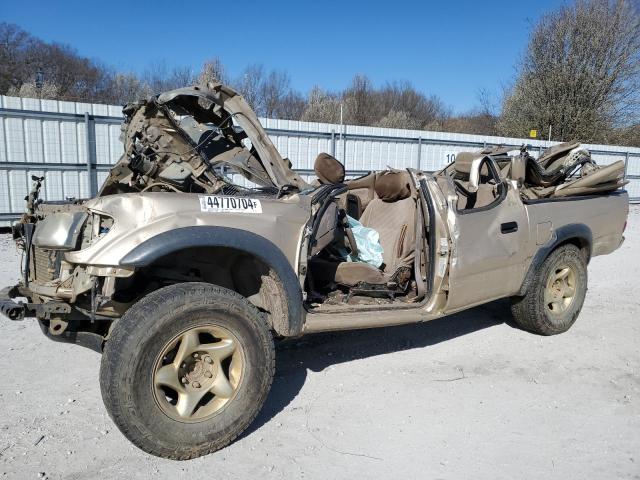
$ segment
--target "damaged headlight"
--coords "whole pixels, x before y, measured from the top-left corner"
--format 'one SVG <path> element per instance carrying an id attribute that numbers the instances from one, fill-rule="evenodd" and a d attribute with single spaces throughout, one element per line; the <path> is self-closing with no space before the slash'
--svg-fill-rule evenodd
<path id="1" fill-rule="evenodd" d="M 85 227 L 82 234 L 82 239 L 80 249 L 84 249 L 93 244 L 108 233 L 113 227 L 114 222 L 113 218 L 101 212 L 101 213 L 89 211 Z"/>
<path id="2" fill-rule="evenodd" d="M 107 234 L 113 226 L 114 220 L 110 216 L 89 210 L 79 211 L 56 212 L 49 214 L 44 218 L 37 222 L 33 239 L 33 245 L 43 250 L 72 251 L 79 249 L 84 249 Z"/>

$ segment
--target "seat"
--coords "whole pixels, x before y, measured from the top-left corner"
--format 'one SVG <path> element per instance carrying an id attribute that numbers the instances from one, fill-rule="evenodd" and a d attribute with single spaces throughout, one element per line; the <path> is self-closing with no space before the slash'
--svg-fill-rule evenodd
<path id="1" fill-rule="evenodd" d="M 345 178 L 345 169 L 343 164 L 334 157 L 326 153 L 322 152 L 316 158 L 314 165 L 314 171 L 320 184 L 336 184 L 343 183 Z"/>
<path id="2" fill-rule="evenodd" d="M 337 197 L 338 203 L 347 213 L 351 217 L 359 220 L 362 213 L 370 200 L 366 195 L 372 195 L 373 189 L 373 180 L 376 174 L 370 174 L 363 177 L 350 181 L 348 186 L 349 192 Z M 340 184 L 345 182 L 345 170 L 344 165 L 332 156 L 326 153 L 322 152 L 317 157 L 314 163 L 314 171 L 317 177 L 317 185 L 336 184 Z"/>
<path id="3" fill-rule="evenodd" d="M 375 190 L 375 180 L 377 175 L 375 172 L 371 172 L 361 177 L 357 178 L 348 181 L 347 206 L 351 202 L 356 206 L 347 213 L 355 219 L 359 219 L 362 214 L 366 209 L 369 203 L 376 197 Z"/>
<path id="4" fill-rule="evenodd" d="M 361 217 L 360 222 L 365 226 L 376 230 L 380 237 L 380 243 L 383 248 L 383 265 L 380 270 L 371 265 L 360 262 L 343 262 L 338 265 L 335 274 L 335 283 L 351 287 L 362 283 L 373 284 L 406 284 L 410 278 L 415 252 L 416 201 L 411 194 L 411 178 L 408 172 L 391 170 L 377 174 L 375 182 L 375 190 L 377 198 L 371 200 Z"/>
<path id="5" fill-rule="evenodd" d="M 492 204 L 497 197 L 497 183 L 498 179 L 493 175 L 489 166 L 490 158 L 485 154 L 481 152 L 460 152 L 456 157 L 454 164 L 454 181 L 458 195 L 458 199 L 457 206 L 458 210 L 466 210 L 475 208 L 479 208 Z M 478 172 L 478 177 L 473 183 L 471 178 L 474 171 Z"/>

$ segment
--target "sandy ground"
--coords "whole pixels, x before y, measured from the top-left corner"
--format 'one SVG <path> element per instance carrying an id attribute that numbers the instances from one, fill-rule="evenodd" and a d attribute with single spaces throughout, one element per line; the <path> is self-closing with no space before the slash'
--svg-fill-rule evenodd
<path id="1" fill-rule="evenodd" d="M 1 320 L 0 351 L 0 478 L 185 478 L 192 473 L 197 478 L 361 478 L 559 478 L 640 478 L 640 309 L 637 284 L 640 279 L 640 209 L 632 208 L 625 244 L 611 256 L 595 258 L 589 267 L 590 287 L 581 316 L 569 333 L 545 339 L 509 327 L 508 305 L 502 301 L 426 324 L 367 331 L 318 335 L 279 347 L 275 383 L 262 413 L 244 436 L 223 451 L 188 462 L 175 462 L 148 456 L 128 443 L 111 422 L 102 405 L 98 386 L 99 354 L 77 347 L 51 342 L 42 335 L 33 321 L 15 322 Z M 7 234 L 0 237 L 0 286 L 17 280 L 17 254 Z"/>

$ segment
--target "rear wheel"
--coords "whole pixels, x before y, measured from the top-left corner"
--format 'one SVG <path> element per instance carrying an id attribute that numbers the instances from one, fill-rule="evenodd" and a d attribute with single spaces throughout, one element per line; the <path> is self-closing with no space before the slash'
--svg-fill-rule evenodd
<path id="1" fill-rule="evenodd" d="M 567 331 L 575 322 L 581 310 L 587 290 L 587 266 L 584 257 L 576 246 L 569 244 L 560 247 L 551 253 L 539 268 L 524 297 L 513 297 L 511 310 L 514 318 L 519 327 L 537 334 L 546 335 L 553 335 Z"/>
<path id="2" fill-rule="evenodd" d="M 152 293 L 137 303 L 117 322 L 105 347 L 101 367 L 101 384 L 102 396 L 110 416 L 125 436 L 142 450 L 158 456 L 175 459 L 188 459 L 218 450 L 233 441 L 255 418 L 267 396 L 274 374 L 274 349 L 272 336 L 263 315 L 242 296 L 224 288 L 204 283 L 186 283 L 167 287 Z"/>

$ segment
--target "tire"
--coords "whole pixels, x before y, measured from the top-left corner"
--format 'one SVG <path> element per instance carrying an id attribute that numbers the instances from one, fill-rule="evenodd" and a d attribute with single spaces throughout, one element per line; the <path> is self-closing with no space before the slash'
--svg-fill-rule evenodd
<path id="1" fill-rule="evenodd" d="M 226 446 L 248 427 L 262 407 L 271 386 L 275 365 L 273 338 L 263 314 L 242 296 L 228 289 L 205 283 L 184 283 L 165 287 L 150 294 L 134 304 L 114 326 L 104 349 L 100 372 L 101 393 L 109 415 L 125 437 L 142 450 L 156 456 L 177 460 L 186 460 L 213 452 Z M 206 389 L 204 396 L 194 403 Z"/>
<path id="2" fill-rule="evenodd" d="M 553 335 L 565 332 L 575 323 L 583 304 L 587 289 L 587 265 L 584 256 L 578 248 L 571 244 L 565 244 L 553 251 L 541 265 L 536 272 L 533 280 L 524 296 L 512 298 L 511 311 L 517 326 L 525 330 L 541 335 Z M 573 295 L 570 299 L 563 295 L 571 293 L 571 284 L 573 284 Z M 565 273 L 567 268 L 570 273 Z"/>

